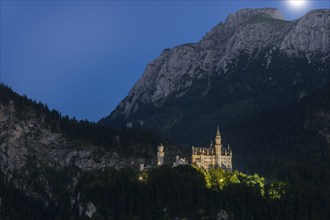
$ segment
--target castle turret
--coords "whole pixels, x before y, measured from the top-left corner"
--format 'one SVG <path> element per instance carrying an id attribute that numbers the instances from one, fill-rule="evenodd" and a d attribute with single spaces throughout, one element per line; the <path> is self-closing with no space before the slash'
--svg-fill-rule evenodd
<path id="1" fill-rule="evenodd" d="M 157 160 L 157 166 L 162 166 L 164 163 L 164 147 L 161 143 L 159 147 L 158 145 Z"/>

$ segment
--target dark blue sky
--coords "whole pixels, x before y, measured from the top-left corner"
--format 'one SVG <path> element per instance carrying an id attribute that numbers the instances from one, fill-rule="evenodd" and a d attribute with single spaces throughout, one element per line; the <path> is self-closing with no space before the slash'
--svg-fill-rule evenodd
<path id="1" fill-rule="evenodd" d="M 320 8 L 329 8 L 329 1 L 310 1 L 307 9 L 291 9 L 285 1 L 252 1 L 220 0 L 216 1 L 102 1 L 98 2 L 80 1 L 1 1 L 1 67 L 0 80 L 21 94 L 25 94 L 30 98 L 47 103 L 50 108 L 54 108 L 65 114 L 81 119 L 87 119 L 95 121 L 109 114 L 126 95 L 130 89 L 143 73 L 146 64 L 158 56 L 163 49 L 186 43 L 197 42 L 215 25 L 225 19 L 227 15 L 241 8 L 272 7 L 279 8 L 286 19 L 291 20 L 296 19 L 311 9 Z"/>

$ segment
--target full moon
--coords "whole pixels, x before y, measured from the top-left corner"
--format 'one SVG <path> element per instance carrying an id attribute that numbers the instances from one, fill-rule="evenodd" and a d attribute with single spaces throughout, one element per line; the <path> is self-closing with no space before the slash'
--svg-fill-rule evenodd
<path id="1" fill-rule="evenodd" d="M 306 0 L 288 0 L 287 3 L 290 8 L 295 9 L 303 9 L 307 7 L 308 3 L 308 1 Z"/>

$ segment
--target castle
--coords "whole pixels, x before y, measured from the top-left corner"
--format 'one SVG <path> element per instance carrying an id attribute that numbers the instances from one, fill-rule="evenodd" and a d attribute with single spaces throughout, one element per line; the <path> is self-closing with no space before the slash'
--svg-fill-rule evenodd
<path id="1" fill-rule="evenodd" d="M 196 167 L 201 167 L 207 170 L 214 168 L 219 167 L 226 170 L 232 170 L 232 152 L 229 146 L 226 148 L 222 147 L 221 141 L 221 137 L 220 132 L 218 126 L 217 128 L 214 147 L 212 143 L 211 143 L 210 147 L 202 147 L 200 148 L 192 146 L 192 160 L 191 164 L 198 166 Z M 162 166 L 164 163 L 164 147 L 162 144 L 158 146 L 157 159 L 157 166 Z M 178 157 L 177 155 L 176 160 L 173 164 L 173 166 L 185 165 L 189 163 L 183 158 Z"/>
<path id="2" fill-rule="evenodd" d="M 192 146 L 192 164 L 197 165 L 195 166 L 206 168 L 204 169 L 208 170 L 211 168 L 218 167 L 220 167 L 227 170 L 232 170 L 232 152 L 230 148 L 226 148 L 222 147 L 221 141 L 221 137 L 218 126 L 217 128 L 214 147 L 213 145 L 212 147 L 212 142 L 210 147 L 202 147 L 200 148 Z"/>

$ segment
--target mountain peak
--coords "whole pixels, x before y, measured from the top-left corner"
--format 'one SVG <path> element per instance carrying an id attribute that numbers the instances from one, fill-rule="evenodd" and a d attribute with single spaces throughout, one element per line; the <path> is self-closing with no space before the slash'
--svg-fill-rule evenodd
<path id="1" fill-rule="evenodd" d="M 232 28 L 246 21 L 252 17 L 257 15 L 280 20 L 284 20 L 284 19 L 279 10 L 275 8 L 259 8 L 255 9 L 249 8 L 243 8 L 245 9 L 241 9 L 236 12 L 231 14 L 226 18 L 225 25 L 227 29 Z"/>
<path id="2" fill-rule="evenodd" d="M 316 10 L 313 10 L 309 12 L 296 21 L 294 26 L 291 30 L 284 38 L 280 46 L 280 49 L 285 51 L 289 54 L 298 54 L 302 52 L 306 53 L 307 57 L 316 52 L 320 52 L 326 55 L 325 58 L 328 59 L 330 51 L 330 28 L 329 24 L 330 18 L 330 10 L 326 9 L 320 9 Z"/>

